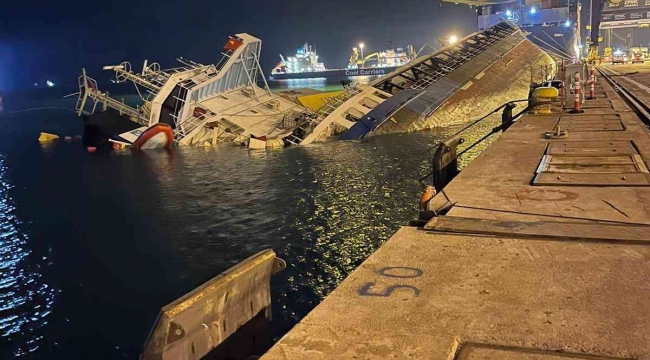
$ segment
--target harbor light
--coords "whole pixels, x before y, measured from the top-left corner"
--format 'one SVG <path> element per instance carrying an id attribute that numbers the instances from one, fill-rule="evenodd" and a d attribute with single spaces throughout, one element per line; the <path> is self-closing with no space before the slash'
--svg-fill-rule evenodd
<path id="1" fill-rule="evenodd" d="M 512 16 L 512 14 L 511 10 L 507 9 L 506 12 L 506 16 L 508 17 Z"/>
<path id="2" fill-rule="evenodd" d="M 530 10 L 530 14 L 535 14 L 536 12 L 536 8 L 534 7 L 533 6 Z"/>
<path id="3" fill-rule="evenodd" d="M 458 40 L 457 36 L 455 35 L 451 35 L 450 37 L 449 35 L 448 41 L 450 45 L 455 44 Z"/>
<path id="4" fill-rule="evenodd" d="M 47 79 L 46 83 L 48 87 L 54 87 L 55 85 L 52 81 L 48 80 Z"/>
<path id="5" fill-rule="evenodd" d="M 566 22 L 564 24 L 565 27 L 569 27 L 571 26 L 571 22 L 570 20 L 566 20 Z"/>

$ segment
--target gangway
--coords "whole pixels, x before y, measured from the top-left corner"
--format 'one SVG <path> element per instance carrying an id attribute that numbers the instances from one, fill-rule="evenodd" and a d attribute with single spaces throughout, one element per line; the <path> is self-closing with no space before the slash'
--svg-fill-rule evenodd
<path id="1" fill-rule="evenodd" d="M 104 111 L 108 107 L 109 107 L 118 111 L 122 115 L 127 115 L 134 121 L 143 125 L 148 125 L 148 120 L 141 108 L 133 108 L 122 102 L 112 98 L 106 94 L 98 90 L 97 84 L 96 80 L 87 76 L 85 69 L 82 69 L 82 75 L 78 78 L 79 92 L 79 97 L 75 108 L 79 117 L 83 114 L 88 97 L 93 101 L 93 107 L 90 113 L 92 114 L 96 109 L 98 103 L 101 103 Z"/>

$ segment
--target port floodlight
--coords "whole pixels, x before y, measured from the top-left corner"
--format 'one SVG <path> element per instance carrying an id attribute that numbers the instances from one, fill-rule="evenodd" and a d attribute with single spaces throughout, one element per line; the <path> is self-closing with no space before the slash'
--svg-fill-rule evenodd
<path id="1" fill-rule="evenodd" d="M 569 27 L 571 26 L 571 22 L 570 20 L 566 20 L 565 24 L 564 25 L 565 27 Z"/>
<path id="2" fill-rule="evenodd" d="M 512 16 L 512 14 L 511 10 L 507 9 L 506 12 L 506 16 L 508 16 L 508 17 Z"/>
<path id="3" fill-rule="evenodd" d="M 54 82 L 53 82 L 49 80 L 47 80 L 46 83 L 48 87 L 53 87 L 55 86 Z"/>
<path id="4" fill-rule="evenodd" d="M 449 44 L 455 44 L 458 40 L 457 36 L 456 35 L 453 35 L 449 36 L 448 40 Z"/>
<path id="5" fill-rule="evenodd" d="M 357 50 L 358 52 L 358 50 L 355 46 L 352 50 L 356 52 Z"/>
<path id="6" fill-rule="evenodd" d="M 536 12 L 536 8 L 534 7 L 533 6 L 530 10 L 530 14 L 535 14 Z"/>
<path id="7" fill-rule="evenodd" d="M 365 46 L 365 44 L 364 43 L 360 43 L 359 46 L 359 48 L 363 49 Z"/>

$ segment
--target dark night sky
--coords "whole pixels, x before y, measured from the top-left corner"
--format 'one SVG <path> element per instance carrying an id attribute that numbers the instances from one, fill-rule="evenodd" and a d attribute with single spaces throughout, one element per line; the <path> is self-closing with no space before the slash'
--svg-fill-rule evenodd
<path id="1" fill-rule="evenodd" d="M 376 0 L 372 1 L 308 0 L 263 1 L 259 0 L 212 0 L 131 1 L 121 0 L 88 1 L 72 0 L 46 1 L 7 0 L 0 3 L 0 89 L 23 88 L 36 81 L 42 82 L 49 78 L 61 85 L 75 86 L 76 78 L 82 67 L 101 80 L 101 66 L 129 60 L 138 71 L 144 59 L 160 62 L 163 67 L 178 66 L 174 59 L 179 55 L 204 63 L 215 63 L 221 58 L 220 51 L 228 35 L 245 32 L 263 39 L 262 64 L 267 74 L 279 59 L 278 54 L 292 55 L 297 47 L 306 42 L 314 43 L 322 59 L 329 68 L 346 66 L 352 46 L 363 40 L 366 44 L 366 52 L 384 49 L 387 41 L 391 39 L 394 47 L 414 44 L 417 50 L 426 41 L 436 45 L 436 38 L 453 33 L 465 35 L 476 30 L 476 13 L 466 5 L 442 4 L 435 0 Z"/>

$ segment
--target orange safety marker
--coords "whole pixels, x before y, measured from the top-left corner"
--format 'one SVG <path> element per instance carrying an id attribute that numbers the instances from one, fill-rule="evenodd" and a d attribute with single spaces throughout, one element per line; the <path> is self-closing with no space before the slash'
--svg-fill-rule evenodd
<path id="1" fill-rule="evenodd" d="M 574 87 L 574 109 L 569 112 L 571 113 L 582 113 L 585 111 L 580 109 L 581 98 L 580 95 L 580 75 L 577 71 L 574 76 L 575 80 Z"/>
<path id="2" fill-rule="evenodd" d="M 595 85 L 596 79 L 595 70 L 592 68 L 591 67 L 590 74 L 590 94 L 588 98 L 588 100 L 592 100 L 596 99 L 595 94 Z"/>

